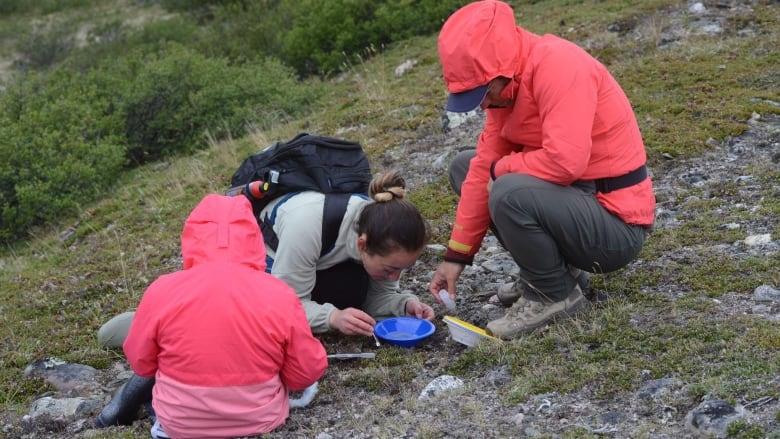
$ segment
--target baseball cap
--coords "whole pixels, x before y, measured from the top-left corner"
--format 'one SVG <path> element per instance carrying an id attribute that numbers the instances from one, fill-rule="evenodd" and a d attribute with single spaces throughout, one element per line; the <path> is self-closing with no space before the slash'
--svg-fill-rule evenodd
<path id="1" fill-rule="evenodd" d="M 445 108 L 447 111 L 460 113 L 472 111 L 479 107 L 488 92 L 488 85 L 486 84 L 466 91 L 457 93 L 450 93 L 447 100 Z"/>

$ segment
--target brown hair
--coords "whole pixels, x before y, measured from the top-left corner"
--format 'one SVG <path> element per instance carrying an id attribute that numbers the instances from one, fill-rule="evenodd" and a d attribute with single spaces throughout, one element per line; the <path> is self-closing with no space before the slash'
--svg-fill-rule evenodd
<path id="1" fill-rule="evenodd" d="M 411 202 L 405 199 L 406 185 L 404 180 L 396 170 L 375 176 L 372 180 L 369 189 L 369 194 L 375 202 L 364 207 L 358 220 L 357 229 L 359 235 L 366 234 L 366 251 L 370 254 L 385 256 L 396 250 L 401 249 L 411 252 L 419 251 L 428 241 L 428 229 L 427 224 L 418 210 Z"/>

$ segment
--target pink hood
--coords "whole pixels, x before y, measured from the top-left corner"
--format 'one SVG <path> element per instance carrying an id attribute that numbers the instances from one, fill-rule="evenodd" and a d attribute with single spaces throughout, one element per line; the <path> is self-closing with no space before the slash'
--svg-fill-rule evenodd
<path id="1" fill-rule="evenodd" d="M 181 238 L 184 269 L 189 269 L 199 264 L 218 261 L 239 263 L 261 271 L 265 270 L 265 251 L 258 225 L 252 213 L 251 205 L 245 197 L 226 197 L 212 194 L 206 196 L 191 213 L 185 223 Z"/>

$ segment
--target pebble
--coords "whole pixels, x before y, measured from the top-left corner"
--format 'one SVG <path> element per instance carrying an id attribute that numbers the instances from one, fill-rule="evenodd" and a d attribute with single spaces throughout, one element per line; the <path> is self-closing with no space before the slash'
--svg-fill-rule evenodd
<path id="1" fill-rule="evenodd" d="M 735 230 L 740 228 L 741 226 L 740 224 L 736 223 L 728 223 L 721 226 L 721 227 L 728 230 Z"/>
<path id="2" fill-rule="evenodd" d="M 327 433 L 323 432 L 320 432 L 316 437 L 316 439 L 333 439 L 333 436 Z"/>
<path id="3" fill-rule="evenodd" d="M 758 302 L 780 302 L 780 290 L 777 289 L 769 285 L 761 285 L 754 290 L 753 299 Z"/>

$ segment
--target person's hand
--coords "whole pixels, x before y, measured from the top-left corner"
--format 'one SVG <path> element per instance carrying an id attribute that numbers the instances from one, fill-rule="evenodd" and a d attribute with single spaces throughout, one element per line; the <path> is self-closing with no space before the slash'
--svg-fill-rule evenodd
<path id="1" fill-rule="evenodd" d="M 415 299 L 411 299 L 406 302 L 405 306 L 405 310 L 407 315 L 415 317 L 419 319 L 431 320 L 435 317 L 435 313 L 432 307 L 419 301 Z"/>
<path id="2" fill-rule="evenodd" d="M 433 276 L 429 286 L 429 290 L 435 298 L 437 302 L 442 303 L 438 295 L 439 291 L 446 288 L 451 298 L 454 300 L 456 293 L 456 283 L 464 268 L 463 264 L 445 261 L 439 265 Z"/>
<path id="3" fill-rule="evenodd" d="M 329 319 L 330 327 L 336 329 L 346 335 L 355 335 L 372 336 L 375 323 L 374 319 L 366 313 L 356 308 L 347 308 L 342 310 L 337 309 L 332 312 Z"/>

